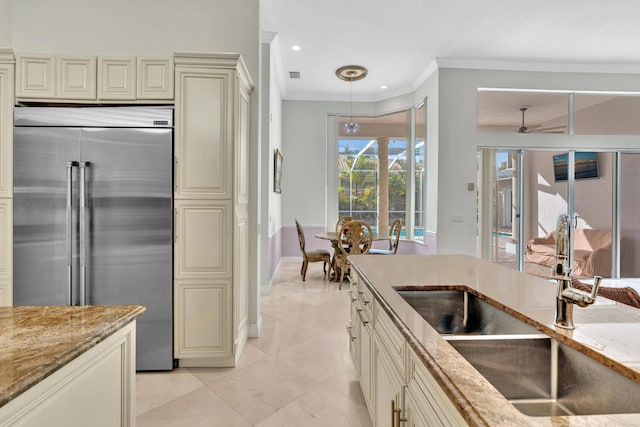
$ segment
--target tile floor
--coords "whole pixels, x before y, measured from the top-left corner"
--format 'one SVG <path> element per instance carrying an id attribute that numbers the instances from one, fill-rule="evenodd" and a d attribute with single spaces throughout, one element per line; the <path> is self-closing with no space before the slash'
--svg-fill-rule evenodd
<path id="1" fill-rule="evenodd" d="M 277 426 L 354 427 L 372 425 L 349 354 L 346 326 L 349 314 L 349 300 L 344 289 L 339 292 L 337 284 L 323 277 L 320 263 L 309 264 L 306 281 L 302 283 L 299 262 L 283 262 L 276 275 L 270 295 L 261 297 L 263 325 L 260 338 L 250 338 L 236 368 L 181 368 L 165 373 L 137 373 L 137 423 L 139 427 L 152 426 L 248 426 L 271 427 Z"/>

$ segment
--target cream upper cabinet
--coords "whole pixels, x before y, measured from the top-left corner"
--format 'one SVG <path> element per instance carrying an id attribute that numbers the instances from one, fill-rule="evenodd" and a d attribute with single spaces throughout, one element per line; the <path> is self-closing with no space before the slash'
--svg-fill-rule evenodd
<path id="1" fill-rule="evenodd" d="M 137 93 L 137 99 L 144 100 L 174 99 L 174 68 L 173 61 L 169 59 L 146 58 L 138 57 L 136 69 L 137 71 L 137 83 L 136 87 Z"/>
<path id="2" fill-rule="evenodd" d="M 98 99 L 113 100 L 136 100 L 136 61 L 135 57 L 98 57 L 98 76 L 97 80 L 98 94 Z"/>
<path id="3" fill-rule="evenodd" d="M 17 73 L 16 86 L 16 96 L 19 98 L 39 98 L 48 99 L 56 97 L 56 64 L 55 55 L 45 54 L 16 54 L 16 69 Z"/>
<path id="4" fill-rule="evenodd" d="M 95 57 L 75 56 L 56 56 L 56 62 L 57 86 L 56 95 L 58 98 L 79 99 L 96 99 L 96 61 Z"/>
<path id="5" fill-rule="evenodd" d="M 56 54 L 41 54 L 17 53 L 17 68 L 15 93 L 18 100 L 40 100 L 44 101 L 53 99 L 60 102 L 75 102 L 79 101 L 87 103 L 112 102 L 134 103 L 151 102 L 162 103 L 174 99 L 174 67 L 172 58 L 88 56 Z"/>

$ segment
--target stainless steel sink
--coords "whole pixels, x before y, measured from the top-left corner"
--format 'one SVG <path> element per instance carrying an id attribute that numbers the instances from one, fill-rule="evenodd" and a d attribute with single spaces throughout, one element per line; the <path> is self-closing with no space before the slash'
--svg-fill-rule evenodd
<path id="1" fill-rule="evenodd" d="M 640 413 L 640 384 L 595 361 L 588 356 L 560 343 L 524 322 L 468 292 L 452 290 L 442 291 L 405 287 L 397 287 L 395 291 L 426 320 L 481 374 L 522 413 L 531 416 L 586 415 L 624 413 Z"/>
<path id="2" fill-rule="evenodd" d="M 418 290 L 410 288 L 396 287 L 395 291 L 441 334 L 445 335 L 452 334 L 502 335 L 507 334 L 539 334 L 540 332 L 533 327 L 470 293 L 458 290 Z"/>
<path id="3" fill-rule="evenodd" d="M 535 416 L 583 415 L 625 413 L 640 413 L 640 385 L 585 355 L 547 336 L 518 337 L 493 339 L 493 337 L 487 336 L 482 339 L 468 339 L 471 337 L 449 337 L 448 341 L 465 358 L 519 410 L 526 415 Z"/>

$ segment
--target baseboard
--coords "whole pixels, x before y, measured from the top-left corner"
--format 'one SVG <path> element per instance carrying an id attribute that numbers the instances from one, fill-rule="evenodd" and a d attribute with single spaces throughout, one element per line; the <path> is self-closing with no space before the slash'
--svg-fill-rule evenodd
<path id="1" fill-rule="evenodd" d="M 255 338 L 259 337 L 262 325 L 262 320 L 261 316 L 260 316 L 257 323 L 249 325 L 248 330 L 248 337 L 251 338 Z"/>

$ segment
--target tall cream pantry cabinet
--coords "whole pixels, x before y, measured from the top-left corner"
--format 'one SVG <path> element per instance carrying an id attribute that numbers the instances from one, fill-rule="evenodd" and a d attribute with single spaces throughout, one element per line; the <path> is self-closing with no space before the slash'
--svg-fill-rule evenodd
<path id="1" fill-rule="evenodd" d="M 175 69 L 174 203 L 175 211 L 174 274 L 174 357 L 180 360 L 180 366 L 234 366 L 246 342 L 248 333 L 248 273 L 249 269 L 248 200 L 248 158 L 250 99 L 253 84 L 241 57 L 236 54 L 175 53 L 174 57 Z"/>

